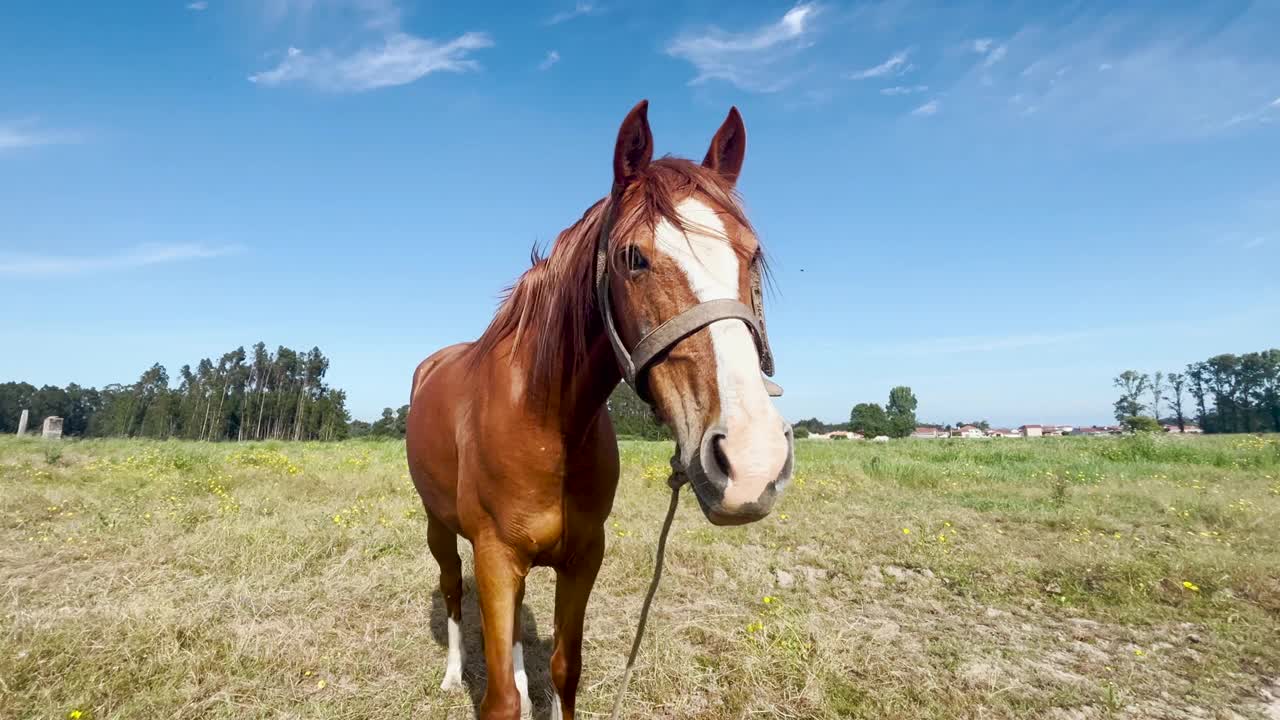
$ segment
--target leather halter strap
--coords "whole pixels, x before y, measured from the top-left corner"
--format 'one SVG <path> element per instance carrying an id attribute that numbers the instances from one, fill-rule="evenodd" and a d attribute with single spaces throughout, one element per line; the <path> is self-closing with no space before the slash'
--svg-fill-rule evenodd
<path id="1" fill-rule="evenodd" d="M 612 312 L 609 282 L 609 241 L 614 223 L 614 205 L 621 200 L 616 192 L 606 206 L 596 247 L 595 268 L 596 298 L 601 314 L 605 332 L 614 351 L 623 378 L 642 399 L 647 399 L 640 382 L 645 372 L 661 354 L 700 329 L 720 320 L 733 319 L 742 320 L 750 330 L 760 358 L 761 371 L 767 376 L 773 376 L 774 364 L 764 325 L 762 282 L 758 260 L 753 260 L 750 268 L 752 307 L 733 299 L 718 299 L 702 302 L 679 313 L 643 336 L 632 351 L 627 350 L 617 331 Z M 781 396 L 782 388 L 765 377 L 764 382 L 769 396 Z"/>

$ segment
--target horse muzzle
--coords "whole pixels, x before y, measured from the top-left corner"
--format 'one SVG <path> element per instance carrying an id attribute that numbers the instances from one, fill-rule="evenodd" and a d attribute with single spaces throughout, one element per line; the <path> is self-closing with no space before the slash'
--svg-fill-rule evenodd
<path id="1" fill-rule="evenodd" d="M 712 524 L 724 526 L 745 524 L 759 520 L 770 513 L 779 495 L 791 478 L 794 461 L 794 443 L 791 425 L 784 423 L 768 434 L 739 429 L 740 436 L 733 436 L 722 426 L 716 426 L 704 431 L 696 454 L 687 462 L 685 471 L 704 514 Z"/>

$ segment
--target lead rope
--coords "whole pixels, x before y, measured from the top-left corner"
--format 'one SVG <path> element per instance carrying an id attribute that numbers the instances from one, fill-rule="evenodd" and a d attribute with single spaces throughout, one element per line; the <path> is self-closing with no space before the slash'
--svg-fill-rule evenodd
<path id="1" fill-rule="evenodd" d="M 643 604 L 636 632 L 622 679 L 612 709 L 610 720 L 618 720 L 621 711 L 622 701 L 627 689 L 639 651 L 652 602 L 657 590 L 662 574 L 665 549 L 670 529 L 677 509 L 680 489 L 688 480 L 682 470 L 677 466 L 675 458 L 672 458 L 672 473 L 668 480 L 671 491 L 671 497 L 669 506 L 659 538 L 656 552 L 654 573 Z"/>

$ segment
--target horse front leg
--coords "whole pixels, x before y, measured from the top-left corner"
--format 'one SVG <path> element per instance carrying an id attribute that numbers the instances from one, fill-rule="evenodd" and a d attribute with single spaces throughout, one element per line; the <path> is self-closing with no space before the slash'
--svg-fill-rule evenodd
<path id="1" fill-rule="evenodd" d="M 497 541 L 476 542 L 475 559 L 477 592 L 480 606 L 487 674 L 487 684 L 480 708 L 479 717 L 483 720 L 515 720 L 521 717 L 521 694 L 514 675 L 513 650 L 517 604 L 528 569 L 527 563 L 520 562 L 511 548 Z"/>
<path id="2" fill-rule="evenodd" d="M 582 663 L 581 651 L 587 603 L 602 562 L 605 546 L 603 528 L 598 528 L 594 535 L 574 557 L 562 567 L 557 568 L 555 607 L 555 645 L 551 661 L 551 677 L 556 690 L 556 702 L 552 710 L 552 720 L 572 720 L 574 716 L 576 696 L 581 675 Z"/>

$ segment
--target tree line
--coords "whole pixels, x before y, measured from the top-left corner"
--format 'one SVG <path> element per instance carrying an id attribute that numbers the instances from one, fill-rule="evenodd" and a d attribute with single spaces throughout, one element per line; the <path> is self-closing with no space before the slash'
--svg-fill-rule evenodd
<path id="1" fill-rule="evenodd" d="M 835 430 L 850 430 L 861 433 L 864 437 L 886 436 L 900 438 L 909 436 L 917 426 L 916 410 L 919 402 L 909 386 L 898 386 L 891 389 L 887 403 L 884 407 L 876 403 L 858 403 L 852 409 L 849 423 L 826 423 L 814 418 L 798 421 L 793 426 L 796 438 L 802 438 L 815 433 L 826 433 Z"/>
<path id="2" fill-rule="evenodd" d="M 303 353 L 280 345 L 272 354 L 261 341 L 248 354 L 242 346 L 214 359 L 200 359 L 195 368 L 185 364 L 179 371 L 177 387 L 172 387 L 168 370 L 158 363 L 144 371 L 134 384 L 111 384 L 99 389 L 82 387 L 73 383 L 64 388 L 48 385 L 38 388 L 23 382 L 0 383 L 0 432 L 15 433 L 21 409 L 30 409 L 31 424 L 37 428 L 43 418 L 52 415 L 64 417 L 63 434 L 88 437 L 115 436 L 239 441 L 273 439 L 300 440 L 336 440 L 346 438 L 350 432 L 345 392 L 325 385 L 324 378 L 330 362 L 317 347 Z"/>
<path id="3" fill-rule="evenodd" d="M 1192 420 L 1206 433 L 1280 431 L 1280 348 L 1242 354 L 1221 354 L 1200 362 L 1189 363 L 1183 372 L 1156 372 L 1149 374 L 1129 369 L 1121 373 L 1112 381 L 1121 394 L 1113 405 L 1117 421 L 1129 425 L 1141 422 L 1135 418 L 1155 419 L 1183 430 Z"/>

